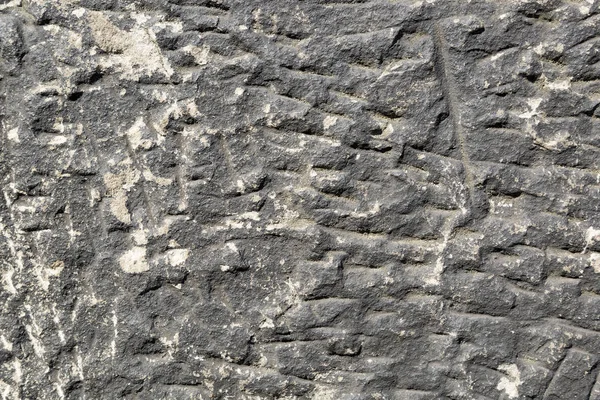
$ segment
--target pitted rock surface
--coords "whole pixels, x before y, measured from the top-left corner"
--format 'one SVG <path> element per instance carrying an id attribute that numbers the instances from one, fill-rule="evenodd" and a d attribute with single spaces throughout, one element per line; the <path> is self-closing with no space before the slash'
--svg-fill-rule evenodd
<path id="1" fill-rule="evenodd" d="M 600 400 L 600 2 L 596 0 L 289 0 L 1 0 L 0 5 L 0 398 L 9 399 L 300 399 L 333 400 L 543 399 Z"/>

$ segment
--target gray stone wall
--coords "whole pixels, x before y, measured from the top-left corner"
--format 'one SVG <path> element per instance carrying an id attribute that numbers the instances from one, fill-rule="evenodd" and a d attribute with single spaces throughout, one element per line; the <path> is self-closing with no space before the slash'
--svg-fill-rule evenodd
<path id="1" fill-rule="evenodd" d="M 326 400 L 541 399 L 600 400 L 600 2 L 596 0 L 289 0 L 1 0 L 0 5 L 0 395 L 2 399 L 304 399 Z"/>

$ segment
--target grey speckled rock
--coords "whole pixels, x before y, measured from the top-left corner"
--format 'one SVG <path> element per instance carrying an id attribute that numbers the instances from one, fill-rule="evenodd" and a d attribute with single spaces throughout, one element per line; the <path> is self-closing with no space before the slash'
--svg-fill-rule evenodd
<path id="1" fill-rule="evenodd" d="M 0 305 L 0 398 L 5 399 L 311 399 L 319 400 L 600 399 L 600 2 L 596 0 L 396 0 L 294 0 L 4 0 L 0 2 Z"/>

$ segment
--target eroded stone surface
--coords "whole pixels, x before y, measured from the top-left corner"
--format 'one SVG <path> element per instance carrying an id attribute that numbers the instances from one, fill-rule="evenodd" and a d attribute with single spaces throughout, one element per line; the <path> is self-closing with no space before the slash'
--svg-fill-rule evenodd
<path id="1" fill-rule="evenodd" d="M 322 1 L 196 0 L 0 0 L 0 173 L 3 194 L 0 203 L 0 398 L 6 399 L 600 399 L 600 165 L 600 3 L 596 0 L 425 1 L 357 0 Z"/>

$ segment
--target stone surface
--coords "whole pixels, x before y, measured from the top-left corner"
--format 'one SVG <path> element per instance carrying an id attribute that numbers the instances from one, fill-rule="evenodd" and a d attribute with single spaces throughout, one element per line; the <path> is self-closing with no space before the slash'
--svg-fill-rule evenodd
<path id="1" fill-rule="evenodd" d="M 0 305 L 0 398 L 5 399 L 417 399 L 600 399 L 600 2 L 596 0 L 320 0 L 4 0 L 0 2 Z"/>

